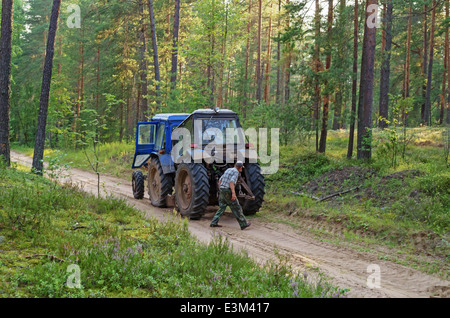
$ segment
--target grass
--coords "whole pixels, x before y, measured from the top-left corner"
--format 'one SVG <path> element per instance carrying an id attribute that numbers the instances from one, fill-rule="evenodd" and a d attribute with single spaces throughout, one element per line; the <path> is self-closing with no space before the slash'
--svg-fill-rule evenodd
<path id="1" fill-rule="evenodd" d="M 123 178 L 131 179 L 132 168 L 131 170 L 132 160 L 134 155 L 135 145 L 131 143 L 119 142 L 112 142 L 100 145 L 98 152 L 99 172 L 101 173 Z M 44 152 L 44 161 L 53 161 L 55 165 L 62 165 L 66 164 L 70 166 L 89 171 L 93 171 L 89 163 L 96 161 L 96 159 L 93 147 L 88 147 L 85 151 L 73 148 L 60 150 L 47 148 Z M 34 149 L 31 147 L 14 144 L 11 148 L 32 157 Z"/>
<path id="2" fill-rule="evenodd" d="M 49 297 L 54 298 L 77 297 L 185 297 L 193 298 L 226 297 L 238 298 L 247 297 L 295 298 L 300 297 L 334 297 L 345 296 L 346 291 L 333 287 L 322 277 L 315 283 L 309 282 L 303 275 L 292 270 L 284 257 L 260 266 L 245 254 L 234 252 L 226 239 L 218 236 L 208 245 L 200 243 L 189 233 L 186 222 L 175 215 L 162 222 L 144 217 L 141 212 L 127 205 L 125 201 L 111 197 L 99 199 L 71 187 L 58 185 L 19 168 L 0 168 L 0 297 Z M 79 288 L 71 288 L 79 282 Z"/>
<path id="3" fill-rule="evenodd" d="M 329 131 L 327 142 L 327 151 L 325 155 L 316 153 L 313 139 L 302 138 L 302 142 L 280 147 L 280 168 L 277 173 L 266 177 L 266 194 L 264 207 L 256 216 L 262 220 L 287 223 L 293 227 L 302 230 L 307 229 L 319 238 L 329 239 L 336 242 L 340 240 L 359 243 L 370 241 L 372 246 L 399 250 L 393 255 L 414 255 L 409 262 L 411 266 L 421 266 L 426 271 L 440 274 L 445 277 L 449 275 L 450 241 L 449 235 L 450 205 L 450 171 L 446 163 L 444 129 L 423 127 L 407 129 L 408 142 L 404 158 L 398 153 L 395 166 L 391 165 L 394 152 L 389 141 L 389 134 L 378 130 L 374 130 L 372 162 L 364 162 L 346 159 L 348 138 L 348 130 Z M 103 173 L 107 173 L 124 178 L 130 178 L 134 144 L 113 143 L 101 146 L 99 156 Z M 62 154 L 52 150 L 46 150 L 45 154 L 46 160 L 56 159 L 60 162 L 72 162 L 73 166 L 90 170 L 84 154 L 79 150 L 68 150 Z M 360 189 L 324 202 L 318 202 L 310 197 L 295 195 L 291 192 L 305 192 L 310 195 L 320 196 L 356 187 Z M 356 172 L 347 178 L 337 175 L 341 183 L 337 183 L 330 179 L 336 173 L 346 169 Z M 427 264 L 421 259 L 424 254 L 434 257 Z M 13 147 L 30 155 L 32 149 Z M 67 160 L 57 158 L 66 155 Z M 313 184 L 318 190 L 312 191 Z M 361 172 L 370 172 L 365 176 Z"/>
<path id="4" fill-rule="evenodd" d="M 391 158 L 392 154 L 386 146 L 385 134 L 375 130 L 374 139 L 373 161 L 365 163 L 346 159 L 347 132 L 343 131 L 330 132 L 326 155 L 318 154 L 313 151 L 313 143 L 280 147 L 280 160 L 282 164 L 278 173 L 266 178 L 267 189 L 266 202 L 259 216 L 273 222 L 285 222 L 297 229 L 307 230 L 317 236 L 337 242 L 345 241 L 371 245 L 377 252 L 395 249 L 394 255 L 414 255 L 406 262 L 413 267 L 418 267 L 430 273 L 437 273 L 444 277 L 449 276 L 450 240 L 449 236 L 450 212 L 450 172 L 446 162 L 443 138 L 444 129 L 430 128 L 409 129 L 408 136 L 411 142 L 406 146 L 405 158 L 397 157 L 397 165 L 393 168 Z M 354 188 L 359 185 L 358 190 L 318 203 L 313 197 L 322 197 L 328 194 Z M 396 261 L 403 262 L 405 258 L 398 256 Z M 301 197 L 291 192 L 304 193 Z M 350 171 L 354 174 L 344 174 L 343 171 Z"/>

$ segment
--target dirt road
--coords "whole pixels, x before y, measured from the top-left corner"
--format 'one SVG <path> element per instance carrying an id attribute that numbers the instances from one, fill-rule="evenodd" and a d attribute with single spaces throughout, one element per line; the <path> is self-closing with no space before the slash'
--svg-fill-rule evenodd
<path id="1" fill-rule="evenodd" d="M 286 226 L 278 224 L 264 223 L 256 219 L 252 219 L 252 226 L 244 231 L 240 230 L 238 224 L 231 213 L 225 213 L 220 222 L 223 227 L 213 229 L 208 226 L 215 212 L 213 209 L 200 220 L 196 221 L 189 221 L 189 229 L 199 240 L 206 243 L 210 241 L 216 233 L 226 237 L 236 250 L 243 249 L 247 251 L 249 255 L 262 264 L 269 259 L 275 259 L 275 249 L 281 254 L 288 254 L 293 267 L 302 271 L 310 270 L 315 268 L 330 278 L 332 283 L 342 288 L 350 289 L 348 297 L 363 297 L 372 298 L 376 297 L 405 298 L 431 297 L 435 296 L 449 297 L 450 285 L 447 281 L 395 263 L 378 259 L 376 255 L 316 240 L 306 235 L 296 233 Z M 161 220 L 165 220 L 172 210 L 155 208 L 151 205 L 147 195 L 144 200 L 137 200 L 133 198 L 130 181 L 102 175 L 101 180 L 101 192 L 124 198 L 132 205 L 148 214 Z M 85 191 L 97 194 L 97 174 L 75 169 L 71 169 L 65 181 L 70 181 Z M 26 166 L 31 166 L 32 158 L 13 151 L 11 155 L 11 160 Z"/>

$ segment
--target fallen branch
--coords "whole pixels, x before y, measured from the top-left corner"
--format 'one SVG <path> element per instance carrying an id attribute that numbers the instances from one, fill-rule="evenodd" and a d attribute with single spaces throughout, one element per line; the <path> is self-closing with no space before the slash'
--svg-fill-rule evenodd
<path id="1" fill-rule="evenodd" d="M 25 256 L 25 258 L 41 257 L 44 256 L 49 258 L 53 260 L 56 260 L 61 262 L 65 262 L 64 260 L 53 255 L 41 254 L 32 254 L 34 255 Z"/>
<path id="2" fill-rule="evenodd" d="M 296 192 L 292 191 L 290 192 L 296 195 L 305 196 L 316 200 L 320 200 L 320 198 L 310 195 L 300 192 Z"/>
<path id="3" fill-rule="evenodd" d="M 348 193 L 356 190 L 359 189 L 359 186 L 348 190 L 346 190 L 344 191 L 331 194 L 320 199 L 319 198 L 319 202 L 321 202 L 329 199 L 333 197 Z"/>
<path id="4" fill-rule="evenodd" d="M 82 226 L 75 226 L 70 230 L 76 230 L 81 229 L 88 228 L 90 227 Z"/>
<path id="5" fill-rule="evenodd" d="M 137 227 L 133 228 L 124 228 L 120 230 L 127 231 L 131 231 L 136 230 L 142 227 Z"/>
<path id="6" fill-rule="evenodd" d="M 305 196 L 313 199 L 319 202 L 321 202 L 337 196 L 351 192 L 359 189 L 359 185 L 358 187 L 335 193 L 320 198 L 315 196 L 306 194 L 301 192 L 296 192 L 292 191 L 290 192 L 294 194 L 297 195 Z"/>

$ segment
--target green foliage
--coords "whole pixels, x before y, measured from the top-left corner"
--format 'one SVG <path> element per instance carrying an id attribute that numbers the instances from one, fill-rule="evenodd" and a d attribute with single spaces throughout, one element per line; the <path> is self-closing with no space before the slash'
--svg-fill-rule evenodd
<path id="1" fill-rule="evenodd" d="M 296 274 L 289 266 L 285 256 L 279 255 L 279 260 L 270 262 L 261 267 L 245 254 L 234 252 L 227 239 L 217 235 L 209 245 L 199 243 L 189 232 L 186 221 L 170 214 L 163 223 L 151 218 L 146 218 L 138 211 L 126 204 L 124 200 L 112 198 L 98 199 L 69 187 L 55 187 L 43 178 L 9 169 L 0 168 L 1 182 L 10 184 L 7 189 L 2 183 L 0 201 L 0 227 L 3 239 L 0 243 L 0 248 L 9 250 L 7 254 L 0 254 L 0 263 L 9 265 L 0 269 L 2 297 L 42 297 L 59 298 L 72 297 L 233 297 L 332 297 L 345 296 L 346 292 L 333 287 L 322 276 L 313 284 L 303 275 Z M 70 288 L 67 283 L 71 274 L 67 267 L 71 264 L 79 265 L 81 288 Z M 35 257 L 23 258 L 24 250 Z"/>
<path id="2" fill-rule="evenodd" d="M 392 122 L 386 119 L 379 119 L 385 121 L 388 125 L 391 124 L 388 128 L 385 128 L 383 132 L 388 142 L 380 146 L 381 151 L 385 152 L 387 156 L 391 156 L 391 166 L 396 169 L 397 165 L 397 161 L 400 151 L 403 161 L 405 158 L 406 147 L 412 136 L 409 140 L 407 137 L 407 120 L 409 112 L 412 110 L 415 101 L 414 97 L 402 98 L 399 95 L 396 99 L 391 96 L 391 100 L 393 99 L 392 111 L 393 117 Z"/>
<path id="3" fill-rule="evenodd" d="M 331 132 L 329 136 L 329 151 L 327 156 L 310 152 L 314 147 L 314 141 L 296 144 L 280 148 L 280 168 L 277 174 L 266 176 L 267 191 L 263 214 L 271 219 L 284 221 L 289 214 L 289 222 L 294 222 L 297 217 L 301 227 L 304 219 L 308 225 L 312 219 L 317 227 L 343 228 L 360 240 L 362 235 L 378 240 L 379 244 L 414 245 L 416 233 L 428 233 L 430 238 L 426 246 L 428 252 L 439 257 L 448 253 L 448 232 L 450 224 L 448 212 L 450 208 L 449 178 L 446 163 L 442 156 L 443 129 L 432 128 L 408 129 L 406 133 L 407 146 L 404 159 L 398 159 L 394 168 L 392 162 L 390 131 L 373 130 L 374 154 L 372 162 L 364 163 L 346 159 L 345 147 L 347 139 L 342 137 L 346 133 Z M 352 191 L 319 203 L 317 198 L 351 189 Z M 397 134 L 402 142 L 403 125 Z M 398 143 L 398 158 L 403 144 Z M 437 270 L 433 264 L 432 271 Z"/>
<path id="4" fill-rule="evenodd" d="M 268 186 L 271 189 L 276 189 L 280 190 L 285 189 L 291 189 L 296 191 L 306 182 L 314 177 L 324 173 L 333 167 L 329 158 L 324 155 L 313 152 L 306 152 L 301 149 L 291 146 L 284 147 L 280 147 L 280 162 L 283 163 L 279 170 L 276 174 L 267 176 Z"/>

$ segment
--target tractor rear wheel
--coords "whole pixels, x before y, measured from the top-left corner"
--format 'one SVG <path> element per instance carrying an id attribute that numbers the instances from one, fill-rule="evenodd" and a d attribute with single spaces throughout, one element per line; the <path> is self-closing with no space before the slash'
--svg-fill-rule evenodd
<path id="1" fill-rule="evenodd" d="M 189 217 L 191 219 L 200 219 L 205 212 L 209 201 L 209 192 L 210 186 L 206 168 L 201 164 L 187 164 L 183 163 L 178 167 L 175 179 L 175 190 L 176 202 L 181 215 Z"/>
<path id="2" fill-rule="evenodd" d="M 246 184 L 247 183 L 255 197 L 255 200 L 245 200 L 242 207 L 243 209 L 244 215 L 253 215 L 258 212 L 261 207 L 264 200 L 265 186 L 264 176 L 262 175 L 260 166 L 258 164 L 246 163 L 244 171 Z"/>
<path id="3" fill-rule="evenodd" d="M 132 174 L 132 185 L 133 195 L 135 199 L 143 199 L 145 190 L 144 176 L 141 170 L 134 170 Z"/>
<path id="4" fill-rule="evenodd" d="M 166 197 L 173 193 L 173 181 L 171 176 L 163 173 L 162 167 L 160 161 L 156 158 L 152 158 L 149 164 L 148 173 L 148 191 L 151 202 L 153 206 L 160 207 L 166 207 Z"/>

